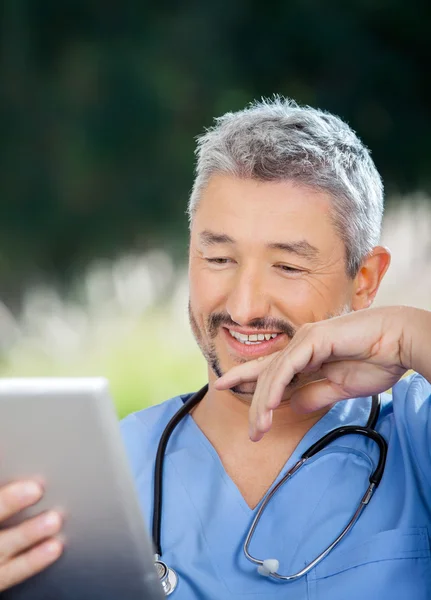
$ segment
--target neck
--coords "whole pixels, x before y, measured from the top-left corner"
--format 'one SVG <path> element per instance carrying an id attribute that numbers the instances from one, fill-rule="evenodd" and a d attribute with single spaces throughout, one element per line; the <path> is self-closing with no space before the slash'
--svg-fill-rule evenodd
<path id="1" fill-rule="evenodd" d="M 251 403 L 251 399 L 236 396 L 232 392 L 215 390 L 213 384 L 216 378 L 210 370 L 209 375 L 209 389 L 204 398 L 192 412 L 192 416 L 205 435 L 213 442 L 225 443 L 231 447 L 244 444 L 256 446 L 249 438 L 249 411 Z M 329 410 L 328 408 L 308 414 L 298 414 L 291 406 L 287 400 L 281 404 L 274 412 L 272 425 L 271 429 L 257 446 L 264 446 L 278 442 L 284 444 L 294 440 L 298 442 L 315 423 Z"/>
<path id="2" fill-rule="evenodd" d="M 298 415 L 287 402 L 274 411 L 274 415 L 272 428 L 259 443 L 251 442 L 248 433 L 249 429 L 248 420 L 250 403 L 227 391 L 215 390 L 213 386 L 215 376 L 210 372 L 208 393 L 192 412 L 192 417 L 217 452 L 225 470 L 235 484 L 250 508 L 255 508 L 268 490 L 304 435 L 321 417 L 329 409 L 306 415 Z"/>

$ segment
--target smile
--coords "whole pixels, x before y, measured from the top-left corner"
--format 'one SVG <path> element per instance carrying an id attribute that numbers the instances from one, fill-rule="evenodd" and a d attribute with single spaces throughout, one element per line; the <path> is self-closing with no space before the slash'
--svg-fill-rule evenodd
<path id="1" fill-rule="evenodd" d="M 248 335 L 237 332 L 229 329 L 230 335 L 241 343 L 247 345 L 258 345 L 265 341 L 276 338 L 276 337 L 281 334 L 277 333 L 258 333 Z"/>

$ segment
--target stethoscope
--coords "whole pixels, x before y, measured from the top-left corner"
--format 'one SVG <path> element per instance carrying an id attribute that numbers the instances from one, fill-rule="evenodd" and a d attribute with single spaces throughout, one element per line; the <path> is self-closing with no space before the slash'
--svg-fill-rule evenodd
<path id="1" fill-rule="evenodd" d="M 247 535 L 242 549 L 247 559 L 258 566 L 258 571 L 261 575 L 266 576 L 278 581 L 293 581 L 304 576 L 327 556 L 340 542 L 353 527 L 364 509 L 369 503 L 383 476 L 387 453 L 387 441 L 374 429 L 380 413 L 380 396 L 373 395 L 369 417 L 365 427 L 355 425 L 336 428 L 325 435 L 304 452 L 299 460 L 267 494 L 258 510 Z M 346 435 L 358 434 L 374 441 L 379 449 L 379 458 L 377 466 L 369 478 L 369 485 L 353 516 L 347 525 L 326 549 L 300 571 L 291 575 L 282 575 L 278 573 L 279 563 L 277 559 L 268 559 L 262 560 L 252 556 L 249 552 L 250 543 L 265 508 L 280 488 L 300 470 L 308 460 L 314 456 L 335 440 Z M 166 596 L 170 595 L 176 588 L 178 584 L 178 576 L 176 572 L 162 561 L 161 534 L 162 488 L 163 465 L 167 443 L 172 433 L 180 422 L 203 398 L 209 389 L 207 384 L 202 389 L 191 396 L 170 420 L 162 434 L 156 455 L 153 506 L 152 534 L 155 551 L 155 565 Z"/>

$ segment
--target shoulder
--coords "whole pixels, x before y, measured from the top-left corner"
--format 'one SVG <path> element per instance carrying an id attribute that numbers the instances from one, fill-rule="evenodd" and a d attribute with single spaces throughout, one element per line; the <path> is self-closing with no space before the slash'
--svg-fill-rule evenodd
<path id="1" fill-rule="evenodd" d="M 414 373 L 400 380 L 393 389 L 394 400 L 397 398 L 404 399 L 408 398 L 415 403 L 413 405 L 417 408 L 425 402 L 430 400 L 431 388 L 431 383 L 426 380 L 423 376 L 417 373 Z"/>
<path id="2" fill-rule="evenodd" d="M 417 415 L 418 418 L 426 420 L 429 415 L 427 412 L 429 410 L 431 402 L 431 383 L 426 380 L 423 376 L 417 373 L 413 373 L 398 381 L 392 390 L 392 394 L 386 395 L 383 404 L 383 412 L 405 413 L 405 410 L 411 416 Z"/>
<path id="3" fill-rule="evenodd" d="M 385 394 L 382 402 L 381 421 L 383 429 L 387 427 L 395 427 L 401 448 L 418 465 L 424 476 L 428 479 L 430 474 L 431 456 L 431 384 L 421 374 L 413 373 L 399 381 L 392 389 L 392 395 Z"/>
<path id="4" fill-rule="evenodd" d="M 159 441 L 163 431 L 170 420 L 183 404 L 190 394 L 176 396 L 159 404 L 137 412 L 131 413 L 120 422 L 120 428 L 124 444 L 134 473 L 144 464 L 148 462 L 153 462 L 156 454 Z"/>
<path id="5" fill-rule="evenodd" d="M 422 376 L 418 374 L 413 374 L 398 382 L 393 389 L 393 397 L 394 413 L 405 425 L 412 433 L 416 434 L 421 431 L 425 434 L 429 434 L 431 423 L 431 384 Z"/>

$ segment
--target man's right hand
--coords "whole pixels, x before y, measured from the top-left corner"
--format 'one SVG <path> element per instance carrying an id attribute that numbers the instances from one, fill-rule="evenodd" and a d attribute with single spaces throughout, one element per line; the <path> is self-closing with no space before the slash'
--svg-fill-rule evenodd
<path id="1" fill-rule="evenodd" d="M 49 511 L 27 520 L 18 525 L 0 530 L 0 592 L 5 590 L 41 571 L 52 563 L 61 555 L 63 547 L 60 541 L 52 537 L 59 532 L 61 525 L 61 517 L 59 513 L 54 511 Z M 36 503 L 43 495 L 42 485 L 34 481 L 23 481 L 13 483 L 0 488 L 0 524 L 23 509 Z"/>

